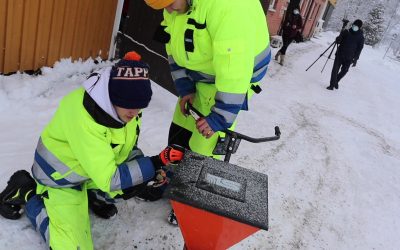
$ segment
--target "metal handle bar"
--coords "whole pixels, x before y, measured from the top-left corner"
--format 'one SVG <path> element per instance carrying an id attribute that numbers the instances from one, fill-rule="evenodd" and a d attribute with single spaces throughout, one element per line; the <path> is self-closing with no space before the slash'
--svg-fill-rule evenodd
<path id="1" fill-rule="evenodd" d="M 256 138 L 251 137 L 234 131 L 229 130 L 223 131 L 226 133 L 237 139 L 241 139 L 254 143 L 258 143 L 263 142 L 272 141 L 280 139 L 281 132 L 278 126 L 275 126 L 275 136 L 270 137 Z"/>

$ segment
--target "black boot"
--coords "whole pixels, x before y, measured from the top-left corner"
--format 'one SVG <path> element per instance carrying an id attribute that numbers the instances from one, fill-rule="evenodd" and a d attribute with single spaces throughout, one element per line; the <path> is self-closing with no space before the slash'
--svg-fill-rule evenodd
<path id="1" fill-rule="evenodd" d="M 15 220 L 19 219 L 22 215 L 24 211 L 20 205 L 14 205 L 4 204 L 0 204 L 0 213 L 4 218 L 8 219 Z"/>
<path id="2" fill-rule="evenodd" d="M 334 87 L 333 86 L 329 86 L 325 89 L 332 90 L 333 90 Z"/>
<path id="3" fill-rule="evenodd" d="M 36 183 L 27 171 L 21 170 L 14 173 L 10 178 L 5 189 L 0 193 L 0 214 L 4 217 L 10 219 L 16 219 L 20 218 L 23 212 L 22 205 L 25 205 L 28 200 L 35 194 L 36 190 Z"/>
<path id="4" fill-rule="evenodd" d="M 10 178 L 4 191 L 0 193 L 0 203 L 4 204 L 17 205 L 24 205 L 28 200 L 30 198 L 35 194 L 36 188 L 36 183 L 27 171 L 23 170 L 19 170 L 13 174 Z"/>
<path id="5" fill-rule="evenodd" d="M 161 199 L 165 189 L 165 187 L 155 187 L 146 185 L 142 185 L 135 196 L 136 199 L 146 201 L 155 201 Z"/>
<path id="6" fill-rule="evenodd" d="M 275 56 L 275 60 L 278 61 L 279 59 L 279 55 L 280 57 L 281 53 L 279 50 Z"/>
<path id="7" fill-rule="evenodd" d="M 172 225 L 177 226 L 178 224 L 178 222 L 175 214 L 173 209 L 171 209 L 170 213 L 168 215 L 167 221 Z"/>
<path id="8" fill-rule="evenodd" d="M 107 203 L 97 198 L 95 193 L 91 191 L 88 191 L 88 201 L 89 207 L 93 212 L 95 214 L 100 217 L 104 219 L 108 219 L 112 217 L 118 213 L 117 207 L 113 204 Z"/>

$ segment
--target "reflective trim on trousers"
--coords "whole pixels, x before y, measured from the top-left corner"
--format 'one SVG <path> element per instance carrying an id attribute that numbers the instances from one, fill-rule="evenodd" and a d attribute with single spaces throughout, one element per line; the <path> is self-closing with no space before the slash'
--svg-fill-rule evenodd
<path id="1" fill-rule="evenodd" d="M 47 244 L 48 247 L 49 245 L 49 218 L 47 214 L 46 209 L 44 205 L 43 200 L 40 196 L 41 195 L 35 195 L 28 201 L 25 208 L 27 216 L 31 222 L 36 231 L 40 233 L 42 237 Z"/>

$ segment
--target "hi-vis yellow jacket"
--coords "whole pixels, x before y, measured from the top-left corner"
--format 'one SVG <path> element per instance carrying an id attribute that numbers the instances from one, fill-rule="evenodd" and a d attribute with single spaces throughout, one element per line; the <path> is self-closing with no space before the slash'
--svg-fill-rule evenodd
<path id="1" fill-rule="evenodd" d="M 166 47 L 172 75 L 178 92 L 181 97 L 196 91 L 196 83 L 203 83 L 215 84 L 217 91 L 215 97 L 215 105 L 206 119 L 214 131 L 222 130 L 231 126 L 240 109 L 247 109 L 246 93 L 251 88 L 252 84 L 258 82 L 265 76 L 271 56 L 269 44 L 269 36 L 266 18 L 259 0 L 193 0 L 188 12 L 184 14 L 169 13 L 164 9 L 164 19 L 162 25 L 166 34 Z"/>
<path id="2" fill-rule="evenodd" d="M 154 167 L 149 157 L 144 157 L 141 151 L 136 146 L 141 121 L 138 117 L 125 124 L 119 119 L 109 99 L 108 88 L 108 83 L 111 66 L 92 75 L 84 84 L 84 88 L 79 88 L 63 98 L 54 116 L 42 133 L 36 150 L 32 172 L 35 179 L 42 185 L 59 188 L 66 187 L 77 187 L 86 182 L 93 182 L 96 187 L 107 193 L 115 191 L 115 194 L 122 194 L 122 190 L 152 179 L 155 172 Z"/>

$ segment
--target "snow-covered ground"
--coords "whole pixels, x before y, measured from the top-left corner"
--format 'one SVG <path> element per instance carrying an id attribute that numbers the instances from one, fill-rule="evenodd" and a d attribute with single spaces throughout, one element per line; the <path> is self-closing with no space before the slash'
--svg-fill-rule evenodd
<path id="1" fill-rule="evenodd" d="M 235 249 L 400 249 L 400 63 L 387 58 L 382 60 L 384 50 L 375 50 L 368 46 L 364 48 L 357 66 L 351 69 L 340 84 L 339 90 L 329 91 L 324 88 L 328 85 L 333 61 L 329 61 L 324 72 L 319 73 L 326 59 L 322 57 L 308 72 L 304 71 L 334 39 L 335 33 L 324 33 L 319 37 L 303 44 L 292 44 L 288 49 L 285 67 L 272 61 L 263 85 L 263 91 L 251 100 L 250 112 L 241 113 L 237 128 L 239 132 L 255 137 L 272 135 L 274 126 L 279 125 L 282 133 L 281 140 L 262 144 L 242 143 L 237 153 L 232 156 L 231 163 L 261 172 L 269 176 L 269 231 L 260 231 L 234 246 Z M 41 131 L 54 112 L 61 97 L 78 86 L 92 70 L 110 63 L 94 64 L 92 60 L 72 63 L 68 60 L 63 60 L 51 68 L 45 68 L 40 76 L 21 74 L 0 77 L 0 189 L 2 190 L 11 174 L 18 169 L 30 169 L 37 140 Z M 182 249 L 183 241 L 179 229 L 171 226 L 165 221 L 170 208 L 167 199 L 151 203 L 132 200 L 117 204 L 119 215 L 108 221 L 92 216 L 92 233 L 96 249 Z M 168 130 L 176 97 L 153 83 L 154 96 L 149 108 L 144 112 L 141 136 L 139 145 L 147 155 L 157 154 L 166 144 Z M 13 221 L 0 218 L 0 249 L 12 249 L 27 250 L 45 249 L 45 245 L 25 216 L 21 220 Z"/>

